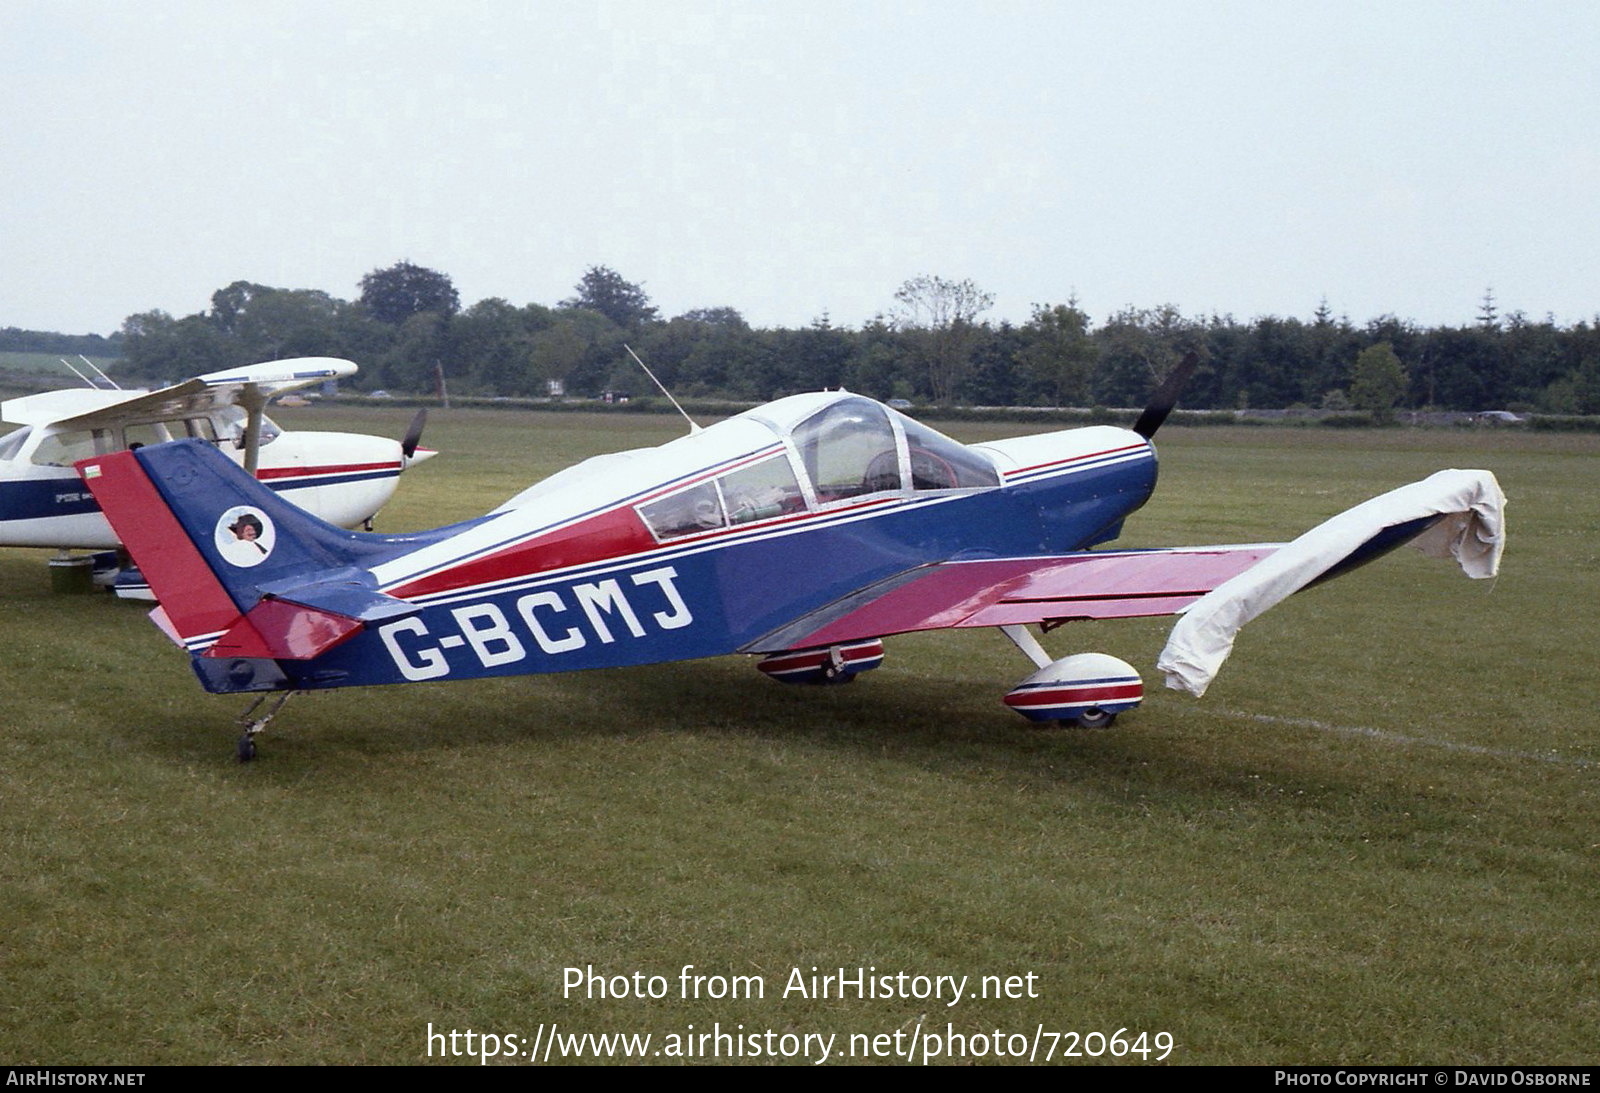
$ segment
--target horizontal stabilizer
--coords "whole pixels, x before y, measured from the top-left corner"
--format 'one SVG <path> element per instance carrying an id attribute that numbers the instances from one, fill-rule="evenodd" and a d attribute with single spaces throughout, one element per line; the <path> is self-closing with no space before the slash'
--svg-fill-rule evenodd
<path id="1" fill-rule="evenodd" d="M 263 588 L 265 596 L 206 652 L 205 656 L 309 660 L 356 635 L 368 624 L 396 619 L 417 612 L 417 606 L 375 591 L 359 579 L 354 569 L 287 587 L 291 581 Z"/>
<path id="2" fill-rule="evenodd" d="M 340 571 L 324 572 L 311 581 L 285 581 L 262 586 L 262 592 L 268 597 L 351 618 L 365 624 L 389 621 L 415 613 L 420 609 L 409 602 L 375 591 L 368 576 L 352 567 Z"/>
<path id="3" fill-rule="evenodd" d="M 1432 557 L 1454 557 L 1469 577 L 1495 577 L 1504 545 L 1503 494 L 1492 472 L 1479 470 L 1446 470 L 1363 503 L 1308 531 L 1263 562 L 1221 585 L 1194 604 L 1175 627 L 1158 661 L 1170 687 L 1202 695 L 1232 649 L 1236 634 L 1244 625 L 1291 594 L 1320 580 L 1338 575 L 1408 541 Z"/>
<path id="4" fill-rule="evenodd" d="M 348 617 L 282 600 L 264 599 L 241 618 L 202 655 L 211 658 L 240 658 L 309 660 L 353 636 L 364 628 L 362 622 Z"/>

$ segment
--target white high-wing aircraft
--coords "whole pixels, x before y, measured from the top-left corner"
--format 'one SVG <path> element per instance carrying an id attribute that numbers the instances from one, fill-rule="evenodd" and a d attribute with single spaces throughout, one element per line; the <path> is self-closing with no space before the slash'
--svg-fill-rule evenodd
<path id="1" fill-rule="evenodd" d="M 349 433 L 283 431 L 264 415 L 265 405 L 275 395 L 357 373 L 357 364 L 338 358 L 308 357 L 269 362 L 203 375 L 157 391 L 81 388 L 50 391 L 0 402 L 0 419 L 22 426 L 0 438 L 0 546 L 106 550 L 120 543 L 73 466 L 82 459 L 176 439 L 193 438 L 209 442 L 286 499 L 329 522 L 344 527 L 365 526 L 394 493 L 400 472 L 436 453 L 416 447 L 423 421 L 420 413 L 403 440 Z"/>

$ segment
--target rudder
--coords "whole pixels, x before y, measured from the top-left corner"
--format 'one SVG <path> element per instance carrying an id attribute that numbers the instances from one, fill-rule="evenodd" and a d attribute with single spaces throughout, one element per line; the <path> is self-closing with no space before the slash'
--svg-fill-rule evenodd
<path id="1" fill-rule="evenodd" d="M 84 460 L 77 466 L 113 528 L 146 577 L 175 635 L 192 651 L 254 608 L 272 584 L 329 570 L 370 564 L 417 546 L 414 538 L 402 542 L 343 530 L 304 512 L 255 480 L 205 441 L 189 439 Z"/>

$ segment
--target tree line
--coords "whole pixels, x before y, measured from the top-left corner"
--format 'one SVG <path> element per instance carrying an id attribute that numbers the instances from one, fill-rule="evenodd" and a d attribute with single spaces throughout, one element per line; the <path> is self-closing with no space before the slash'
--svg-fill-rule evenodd
<path id="1" fill-rule="evenodd" d="M 92 357 L 121 357 L 121 333 L 106 336 L 95 334 L 71 335 L 59 333 L 27 330 L 15 327 L 2 327 L 0 331 L 0 352 L 51 353 L 69 356 L 81 355 Z"/>
<path id="2" fill-rule="evenodd" d="M 1507 409 L 1553 413 L 1600 413 L 1600 318 L 1568 327 L 1514 313 L 1502 317 L 1487 293 L 1474 323 L 1427 328 L 1389 315 L 1358 325 L 1321 305 L 1311 318 L 1187 316 L 1172 306 L 1121 309 L 1097 324 L 1075 301 L 1036 305 L 1025 323 L 986 321 L 993 298 L 970 282 L 923 275 L 904 282 L 889 309 L 857 328 L 834 326 L 825 316 L 802 328 L 754 328 L 733 307 L 707 307 L 663 319 L 642 286 L 601 265 L 585 271 L 570 298 L 551 305 L 488 298 L 464 308 L 448 275 L 405 262 L 367 274 L 352 302 L 318 290 L 278 288 L 240 281 L 216 291 L 209 310 L 179 319 L 157 310 L 129 316 L 120 332 L 124 374 L 151 381 L 168 380 L 262 360 L 304 355 L 343 356 L 360 362 L 359 388 L 422 393 L 434 390 L 442 377 L 452 395 L 593 397 L 609 390 L 649 394 L 649 385 L 623 347 L 629 345 L 678 396 L 762 400 L 798 391 L 842 386 L 877 398 L 973 405 L 1140 406 L 1172 365 L 1192 350 L 1201 363 L 1183 398 L 1189 408 Z"/>

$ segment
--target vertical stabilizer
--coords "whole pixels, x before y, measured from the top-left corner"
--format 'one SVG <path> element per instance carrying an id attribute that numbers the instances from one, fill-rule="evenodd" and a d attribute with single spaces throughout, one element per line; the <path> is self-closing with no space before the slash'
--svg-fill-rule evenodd
<path id="1" fill-rule="evenodd" d="M 363 535 L 330 525 L 279 497 L 202 440 L 183 440 L 85 460 L 78 467 L 117 534 L 149 582 L 171 628 L 191 650 L 233 626 L 238 618 L 250 612 L 276 583 L 309 581 L 330 570 L 353 570 L 415 548 L 417 537 Z"/>

